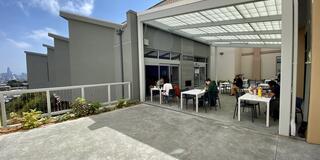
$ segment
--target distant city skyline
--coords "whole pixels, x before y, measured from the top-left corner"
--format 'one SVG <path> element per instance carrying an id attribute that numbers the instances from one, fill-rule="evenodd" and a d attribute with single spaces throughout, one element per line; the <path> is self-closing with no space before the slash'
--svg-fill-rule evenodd
<path id="1" fill-rule="evenodd" d="M 41 44 L 46 44 L 53 45 L 52 39 L 47 36 L 48 31 L 49 32 L 68 37 L 67 25 L 67 21 L 60 17 L 59 16 L 59 10 L 62 10 L 109 21 L 117 23 L 122 23 L 125 19 L 126 11 L 131 10 L 139 12 L 144 10 L 159 2 L 161 0 L 135 0 L 134 3 L 130 0 L 107 0 L 109 1 L 101 0 L 13 0 L 9 1 L 5 0 L 0 0 L 0 17 L 2 20 L 0 27 L 0 73 L 5 72 L 8 66 L 15 73 L 19 74 L 27 72 L 26 67 L 26 60 L 24 51 L 34 51 L 46 54 L 46 49 Z"/>

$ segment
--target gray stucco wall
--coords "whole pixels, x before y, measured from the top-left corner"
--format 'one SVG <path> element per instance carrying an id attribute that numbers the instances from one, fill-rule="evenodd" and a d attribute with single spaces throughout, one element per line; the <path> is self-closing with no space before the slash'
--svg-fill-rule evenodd
<path id="1" fill-rule="evenodd" d="M 144 47 L 167 51 L 178 52 L 187 55 L 202 57 L 209 57 L 210 53 L 210 46 L 199 42 L 176 35 L 153 27 L 145 25 L 144 28 L 144 39 L 148 39 L 149 41 L 149 45 Z"/>
<path id="2" fill-rule="evenodd" d="M 49 86 L 47 87 L 56 87 L 56 74 L 55 76 L 56 70 L 56 65 L 55 52 L 54 48 L 48 47 L 47 48 L 47 53 L 48 63 L 49 79 Z"/>
<path id="3" fill-rule="evenodd" d="M 124 71 L 124 81 L 128 81 L 132 82 L 132 89 L 131 87 L 132 93 L 132 98 L 135 99 L 139 99 L 140 92 L 139 81 L 139 63 L 138 48 L 137 19 L 137 15 L 136 13 L 132 11 L 128 11 L 127 14 L 127 26 L 124 33 L 123 38 L 123 47 L 124 53 L 123 51 Z"/>
<path id="4" fill-rule="evenodd" d="M 41 54 L 26 53 L 27 70 L 27 74 L 29 83 L 29 88 L 31 89 L 40 88 L 44 88 L 49 86 L 48 64 L 48 62 L 47 55 Z"/>
<path id="5" fill-rule="evenodd" d="M 69 22 L 69 41 L 70 63 L 70 75 L 71 85 L 97 84 L 104 83 L 121 82 L 121 73 L 120 56 L 115 50 L 115 39 L 116 33 L 114 28 L 88 23 L 71 19 Z M 106 88 L 100 87 L 95 87 L 97 88 L 86 89 L 86 99 L 94 101 L 107 101 L 107 92 Z M 112 100 L 116 100 L 121 98 L 121 89 L 120 85 L 115 87 L 111 87 L 111 96 Z"/>
<path id="6" fill-rule="evenodd" d="M 115 31 L 113 28 L 109 28 L 101 26 L 78 21 L 73 20 L 69 20 L 69 39 L 70 61 L 71 85 L 78 85 L 88 84 L 105 83 L 114 82 L 117 80 L 114 75 L 115 75 L 115 63 L 116 65 L 114 50 L 114 41 Z"/>
<path id="7" fill-rule="evenodd" d="M 199 57 L 209 58 L 210 54 L 210 46 L 196 41 L 179 36 L 153 27 L 145 25 L 144 28 L 144 39 L 148 39 L 149 41 L 149 45 L 144 48 L 149 48 L 162 50 L 176 52 L 181 53 L 184 55 Z M 191 61 L 184 61 L 182 57 L 181 58 L 180 62 L 181 80 L 181 87 L 184 88 L 185 86 L 185 81 L 187 80 L 191 80 L 192 82 L 192 87 L 194 84 L 194 63 Z M 209 75 L 209 70 L 208 73 Z"/>
<path id="8" fill-rule="evenodd" d="M 54 45 L 56 61 L 55 60 L 56 65 L 55 66 L 56 70 L 56 74 L 55 72 L 57 78 L 56 79 L 56 86 L 59 87 L 65 86 L 69 86 L 71 85 L 70 74 L 70 64 L 69 45 L 69 41 L 59 39 L 55 38 L 54 41 Z"/>

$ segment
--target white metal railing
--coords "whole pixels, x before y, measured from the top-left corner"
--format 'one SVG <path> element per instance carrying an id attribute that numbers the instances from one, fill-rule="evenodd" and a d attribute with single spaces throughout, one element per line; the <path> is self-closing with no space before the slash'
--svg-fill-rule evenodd
<path id="1" fill-rule="evenodd" d="M 102 103 L 103 104 L 110 105 L 115 102 L 118 100 L 116 100 L 112 101 L 112 97 L 111 94 L 112 90 L 111 87 L 114 86 L 119 86 L 123 87 L 127 84 L 127 98 L 121 97 L 124 99 L 131 99 L 131 83 L 129 82 L 119 82 L 115 83 L 111 83 L 95 84 L 88 85 L 70 86 L 60 87 L 48 88 L 32 89 L 20 90 L 4 91 L 0 92 L 1 115 L 2 119 L 1 118 L 2 125 L 3 127 L 7 127 L 7 121 L 6 104 L 5 96 L 19 95 L 31 93 L 39 93 L 41 92 L 46 93 L 47 113 L 45 114 L 50 116 L 53 115 L 62 114 L 67 112 L 71 109 L 67 109 L 55 112 L 51 112 L 51 96 L 50 92 L 59 91 L 64 91 L 69 90 L 80 89 L 80 94 L 82 98 L 86 98 L 86 93 L 85 89 L 88 89 L 98 87 L 105 87 L 106 89 L 106 93 L 107 97 L 105 97 L 107 101 Z M 125 93 L 124 89 L 122 89 L 121 94 L 124 95 Z"/>

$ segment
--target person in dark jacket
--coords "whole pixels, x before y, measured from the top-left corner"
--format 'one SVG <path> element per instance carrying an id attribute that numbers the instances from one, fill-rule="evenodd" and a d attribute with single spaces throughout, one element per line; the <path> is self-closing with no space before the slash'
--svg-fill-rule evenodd
<path id="1" fill-rule="evenodd" d="M 238 90 L 243 88 L 243 81 L 241 75 L 236 75 L 236 77 L 234 79 L 233 84 L 231 90 L 230 96 L 232 96 L 239 92 L 240 91 Z"/>
<path id="2" fill-rule="evenodd" d="M 207 97 L 210 103 L 210 106 L 215 106 L 216 104 L 216 98 L 218 93 L 218 89 L 215 81 L 210 81 L 212 80 L 208 79 L 204 82 L 206 83 Z"/>
<path id="3" fill-rule="evenodd" d="M 270 105 L 270 116 L 273 117 L 274 120 L 278 120 L 279 118 L 279 109 L 280 105 L 279 107 L 280 101 L 280 86 L 274 81 L 269 81 L 268 84 L 270 88 L 271 92 L 270 90 L 269 97 L 271 98 Z"/>

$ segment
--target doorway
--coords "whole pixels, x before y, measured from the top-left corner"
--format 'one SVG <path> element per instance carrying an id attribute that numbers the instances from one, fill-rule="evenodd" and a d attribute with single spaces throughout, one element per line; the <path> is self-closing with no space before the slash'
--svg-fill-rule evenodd
<path id="1" fill-rule="evenodd" d="M 206 78 L 206 63 L 196 62 L 194 62 L 194 87 L 201 87 L 203 85 Z"/>
<path id="2" fill-rule="evenodd" d="M 169 82 L 173 84 L 177 84 L 180 85 L 180 69 L 179 65 L 175 64 L 167 64 L 149 65 L 149 64 L 145 66 L 146 82 L 146 96 L 150 96 L 149 90 L 151 86 L 152 87 L 155 86 L 157 81 L 161 78 L 165 79 L 164 80 Z"/>

